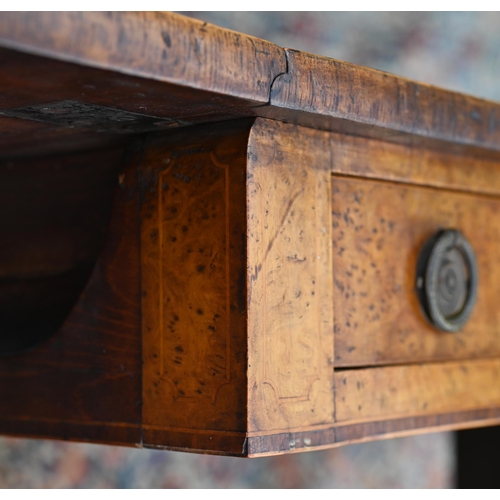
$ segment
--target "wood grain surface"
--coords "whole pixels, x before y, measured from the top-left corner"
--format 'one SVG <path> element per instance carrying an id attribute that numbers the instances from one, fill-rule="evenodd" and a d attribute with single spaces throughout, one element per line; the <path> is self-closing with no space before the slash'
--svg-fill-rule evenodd
<path id="1" fill-rule="evenodd" d="M 399 184 L 338 177 L 332 178 L 332 204 L 335 295 L 334 293 L 336 366 L 365 366 L 379 364 L 500 356 L 500 312 L 496 305 L 496 298 L 500 293 L 500 280 L 496 273 L 500 266 L 500 257 L 497 250 L 500 244 L 500 232 L 495 225 L 487 222 L 497 220 L 500 214 L 500 201 L 496 198 Z M 471 244 L 476 255 L 479 278 L 477 303 L 466 325 L 458 332 L 451 334 L 439 331 L 429 324 L 422 313 L 416 292 L 416 269 L 418 256 L 425 242 L 438 231 L 447 228 L 458 228 Z"/>
<path id="2" fill-rule="evenodd" d="M 58 335 L 28 355 L 2 360 L 0 394 L 10 405 L 0 420 L 1 433 L 70 439 L 239 456 L 261 456 L 325 448 L 347 443 L 418 432 L 486 425 L 500 421 L 497 381 L 499 369 L 497 358 L 494 252 L 499 234 L 476 221 L 495 219 L 498 208 L 493 175 L 494 162 L 383 143 L 259 118 L 183 128 L 136 141 L 125 153 L 106 244 L 84 292 Z M 458 226 L 476 246 L 481 279 L 477 306 L 464 332 L 451 335 L 434 331 L 422 317 L 413 294 L 413 261 L 426 237 L 440 226 Z M 414 329 L 401 335 L 400 323 L 414 324 Z M 475 164 L 482 174 L 476 179 L 468 173 Z M 448 177 L 448 166 L 456 165 L 454 177 Z M 361 276 L 365 260 L 367 288 Z M 417 360 L 442 360 L 417 365 Z M 408 365 L 375 366 L 403 362 Z M 342 366 L 362 366 L 342 371 Z M 97 156 L 107 162 L 104 151 Z"/>
<path id="3" fill-rule="evenodd" d="M 9 13 L 5 12 L 0 21 L 0 43 L 7 47 L 26 50 L 33 53 L 88 66 L 107 69 L 122 73 L 181 85 L 259 102 L 268 102 L 270 86 L 275 77 L 286 69 L 284 50 L 269 42 L 221 28 L 196 20 L 167 12 L 39 12 Z"/>
<path id="4" fill-rule="evenodd" d="M 175 14 L 165 13 L 119 13 L 29 12 L 25 13 L 4 13 L 0 22 L 0 47 L 48 58 L 65 66 L 67 72 L 79 75 L 77 88 L 95 68 L 106 70 L 118 80 L 120 76 L 137 79 L 132 84 L 142 88 L 128 104 L 114 98 L 101 87 L 102 78 L 97 84 L 85 82 L 84 94 L 90 94 L 111 106 L 114 101 L 120 108 L 145 99 L 147 87 L 163 88 L 165 103 L 152 99 L 145 115 L 153 115 L 163 109 L 159 116 L 170 117 L 185 120 L 194 115 L 213 121 L 231 117 L 245 117 L 250 113 L 316 128 L 439 150 L 495 157 L 499 157 L 500 119 L 499 104 L 448 91 L 375 70 L 289 49 L 285 50 L 271 43 Z M 34 101 L 44 87 L 37 82 L 46 80 L 46 69 L 28 68 L 34 82 L 25 89 Z M 7 71 L 1 79 L 8 82 Z M 16 66 L 11 60 L 6 67 Z"/>
<path id="5" fill-rule="evenodd" d="M 248 437 L 247 448 L 248 457 L 260 457 L 327 449 L 353 443 L 367 442 L 380 439 L 394 438 L 433 432 L 440 432 L 496 425 L 500 425 L 500 409 L 493 408 L 484 410 L 465 411 L 449 413 L 379 420 L 361 423 L 332 425 L 304 431 L 295 431 L 252 437 Z"/>
<path id="6" fill-rule="evenodd" d="M 411 135 L 415 139 L 426 138 L 482 147 L 498 151 L 500 140 L 500 110 L 498 104 L 405 79 L 379 71 L 354 65 L 349 63 L 293 50 L 286 50 L 288 73 L 279 76 L 272 86 L 270 104 L 274 107 L 294 111 L 283 116 L 296 118 L 296 122 L 333 130 L 342 128 L 342 121 L 350 122 L 343 131 L 360 135 L 370 135 L 369 129 L 380 129 L 379 138 L 412 143 L 405 135 Z M 399 139 L 390 131 L 403 134 Z M 301 121 L 300 114 L 305 114 Z M 276 118 L 281 117 L 277 111 Z"/>
<path id="7" fill-rule="evenodd" d="M 461 362 L 431 363 L 414 365 L 335 371 L 335 380 L 336 421 L 355 423 L 363 421 L 380 420 L 404 416 L 414 416 L 430 414 L 440 414 L 500 407 L 500 392 L 498 388 L 500 381 L 500 359 L 471 360 Z"/>
<path id="8" fill-rule="evenodd" d="M 201 122 L 214 121 L 249 115 L 253 107 L 262 104 L 228 95 L 224 95 L 111 71 L 0 48 L 0 66 L 7 69 L 0 79 L 0 156 L 5 157 L 36 155 L 59 154 L 63 151 L 106 149 L 129 142 L 130 136 L 158 131 L 165 132 L 169 129 Z"/>
<path id="9" fill-rule="evenodd" d="M 22 351 L 39 343 L 59 329 L 80 295 L 103 247 L 108 226 L 112 202 L 124 148 L 115 148 L 108 151 L 93 151 L 47 158 L 20 158 L 0 162 L 0 233 L 2 237 L 0 248 L 0 355 Z"/>
<path id="10" fill-rule="evenodd" d="M 311 167 L 347 176 L 388 181 L 398 183 L 427 186 L 449 190 L 496 195 L 500 195 L 500 181 L 497 174 L 499 161 L 479 156 L 459 154 L 428 149 L 418 146 L 408 146 L 385 141 L 330 132 L 278 121 L 261 119 L 257 123 L 267 123 L 267 129 L 271 137 L 280 144 L 274 148 L 281 153 L 285 149 L 291 157 L 295 154 L 309 155 Z"/>
<path id="11" fill-rule="evenodd" d="M 332 318 L 332 298 L 331 227 L 329 173 L 311 151 L 322 146 L 320 138 L 308 148 L 290 149 L 291 144 L 274 135 L 276 124 L 258 119 L 252 130 L 249 142 L 247 201 L 248 233 L 248 352 L 249 360 L 248 401 L 249 407 L 248 428 L 250 432 L 307 427 L 333 421 L 332 369 L 333 363 Z"/>
<path id="12" fill-rule="evenodd" d="M 247 379 L 245 254 L 246 226 L 245 187 L 246 147 L 252 121 L 194 128 L 148 141 L 141 171 L 142 198 L 141 252 L 142 268 L 143 380 L 143 412 L 144 444 L 149 445 L 200 449 L 203 443 L 207 450 L 219 451 L 229 432 L 236 436 L 236 448 L 242 453 L 245 438 L 247 411 L 246 385 Z"/>
<path id="13" fill-rule="evenodd" d="M 348 135 L 332 133 L 329 140 L 331 152 L 331 168 L 333 173 L 434 187 L 444 189 L 500 196 L 499 160 L 486 158 L 482 155 L 462 154 L 438 151 L 418 145 L 401 145 L 390 142 L 370 139 Z M 303 127 L 295 135 L 312 135 L 320 133 Z M 292 130 L 289 125 L 284 125 L 280 130 Z"/>
<path id="14" fill-rule="evenodd" d="M 120 172 L 114 177 L 115 193 L 105 244 L 93 269 L 89 280 L 72 311 L 56 335 L 29 353 L 0 359 L 0 399 L 3 403 L 0 431 L 8 434 L 127 444 L 140 443 L 141 375 L 139 253 L 139 234 L 137 172 L 138 163 L 137 145 L 131 144 Z M 95 169 L 111 167 L 102 164 L 93 156 L 92 165 Z M 44 160 L 47 167 L 61 162 L 61 158 Z M 100 156 L 104 162 L 109 161 L 109 154 L 105 153 Z"/>

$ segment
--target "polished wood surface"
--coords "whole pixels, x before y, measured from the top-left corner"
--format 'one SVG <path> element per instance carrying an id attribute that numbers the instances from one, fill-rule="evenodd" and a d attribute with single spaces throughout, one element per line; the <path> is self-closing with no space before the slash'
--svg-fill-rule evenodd
<path id="1" fill-rule="evenodd" d="M 253 115 L 268 117 L 311 127 L 435 149 L 499 157 L 500 104 L 444 90 L 378 71 L 323 57 L 278 47 L 274 44 L 171 13 L 93 13 L 21 12 L 5 13 L 0 20 L 0 46 L 11 49 L 3 52 L 8 59 L 22 59 L 18 53 L 36 54 L 45 66 L 37 70 L 21 63 L 33 82 L 46 80 L 54 65 L 75 80 L 74 90 L 79 89 L 78 100 L 84 102 L 99 100 L 101 104 L 122 109 L 132 108 L 147 116 L 167 116 L 184 124 L 200 119 L 210 121 Z M 31 104 L 48 102 L 38 97 L 39 87 L 25 81 L 23 94 L 29 97 Z M 149 87 L 164 89 L 161 100 L 150 96 Z M 108 71 L 95 80 L 97 68 Z M 0 107 L 0 112 L 13 106 L 8 104 Z M 1 83 L 8 82 L 10 78 L 6 74 Z M 116 92 L 107 92 L 110 83 Z M 127 93 L 131 96 L 125 100 L 121 93 Z M 17 62 L 9 62 L 9 66 L 17 66 Z M 10 92 L 9 103 L 14 102 Z"/>
<path id="2" fill-rule="evenodd" d="M 345 354 L 340 332 L 333 332 L 342 310 L 334 315 L 334 306 L 342 304 L 333 280 L 342 271 L 335 248 L 338 231 L 335 203 L 362 189 L 387 201 L 398 199 L 385 191 L 431 193 L 435 203 L 448 203 L 457 197 L 475 201 L 471 210 L 496 210 L 496 200 L 474 194 L 440 191 L 426 187 L 345 177 L 332 177 L 331 134 L 262 119 L 196 127 L 153 136 L 127 155 L 129 165 L 118 177 L 119 193 L 106 246 L 91 280 L 61 332 L 34 353 L 2 362 L 2 392 L 11 405 L 1 429 L 7 433 L 126 443 L 163 448 L 251 456 L 300 451 L 433 428 L 457 428 L 496 422 L 495 361 L 462 362 L 450 372 L 448 362 L 433 364 L 432 374 L 419 381 L 431 368 L 391 367 L 333 372 L 343 364 L 332 354 Z M 421 394 L 429 380 L 451 383 L 465 377 L 458 394 L 443 402 L 439 386 L 428 397 L 429 412 L 416 412 L 414 392 Z M 355 413 L 379 395 L 390 394 L 402 380 L 396 409 L 386 414 L 377 409 L 361 418 Z M 342 401 L 343 377 L 373 377 L 378 391 L 368 391 L 365 396 L 348 391 L 349 402 Z M 416 337 L 424 333 L 456 344 L 457 336 L 432 331 L 415 309 Z M 19 359 L 29 381 L 28 392 L 19 393 Z M 480 334 L 460 335 L 476 346 L 487 330 L 481 329 Z M 139 272 L 142 276 L 142 329 L 139 323 Z M 485 385 L 490 388 L 485 401 L 476 402 L 475 396 Z M 55 364 L 47 375 L 45 369 L 64 352 L 68 362 Z M 401 371 L 415 372 L 415 382 L 407 385 Z M 374 342 L 360 336 L 360 353 Z M 116 291 L 106 297 L 105 275 Z M 487 314 L 495 314 L 496 309 L 479 299 Z M 413 287 L 412 271 L 408 267 L 407 287 Z M 355 208 L 359 205 L 348 198 L 342 206 Z M 97 311 L 103 312 L 81 317 L 79 310 Z M 406 222 L 404 206 L 394 211 Z M 374 329 L 374 336 L 388 334 L 391 330 Z M 73 376 L 76 365 L 83 380 L 79 383 Z M 143 349 L 142 390 L 141 385 L 141 328 Z M 125 342 L 124 331 L 130 332 L 129 348 Z M 479 252 L 492 247 L 486 239 Z M 141 258 L 137 247 L 140 227 Z M 36 395 L 45 394 L 43 406 Z M 141 199 L 141 223 L 137 219 Z M 494 367 L 483 371 L 481 363 Z M 372 282 L 384 286 L 383 279 Z"/>
<path id="3" fill-rule="evenodd" d="M 132 137 L 149 132 L 162 131 L 203 122 L 219 121 L 252 114 L 252 107 L 261 104 L 229 96 L 144 78 L 112 71 L 70 63 L 0 47 L 0 66 L 10 70 L 3 73 L 0 83 L 0 156 L 9 158 L 30 155 L 42 155 L 59 154 L 63 151 L 106 149 L 126 144 Z"/>
<path id="4" fill-rule="evenodd" d="M 418 144 L 420 139 L 429 139 L 483 147 L 498 151 L 500 135 L 498 104 L 448 91 L 375 70 L 328 58 L 292 50 L 286 50 L 288 72 L 278 77 L 272 87 L 270 104 L 274 107 L 294 111 L 283 115 L 289 117 L 302 114 L 302 119 L 298 118 L 296 122 L 332 130 L 339 129 L 348 121 L 346 132 L 371 135 L 371 127 L 380 138 L 411 144 L 413 140 Z"/>
<path id="5" fill-rule="evenodd" d="M 387 419 L 404 416 L 417 416 L 431 414 L 440 414 L 496 407 L 500 407 L 500 395 L 498 389 L 500 378 L 500 359 L 454 362 L 432 363 L 354 370 L 338 370 L 335 374 L 336 421 L 355 423 L 366 421 Z"/>
<path id="6" fill-rule="evenodd" d="M 0 342 L 0 355 L 22 350 L 42 341 L 60 327 L 81 293 L 102 249 L 108 227 L 112 199 L 124 148 L 115 148 L 108 151 L 82 152 L 78 155 L 61 155 L 56 158 L 21 158 L 0 162 L 0 231 L 2 238 L 0 249 L 0 328 L 2 335 Z"/>
<path id="7" fill-rule="evenodd" d="M 86 262 L 89 276 L 58 291 L 51 285 L 26 302 L 26 312 L 63 296 L 71 300 L 58 331 L 32 351 L 0 358 L 0 433 L 253 457 L 310 450 L 415 433 L 492 425 L 500 422 L 497 250 L 500 236 L 495 226 L 500 200 L 499 105 L 346 63 L 280 48 L 273 44 L 169 13 L 8 13 L 0 19 L 0 81 L 0 153 L 4 217 L 0 290 L 10 278 L 50 276 Z M 425 240 L 441 228 L 461 229 L 472 244 L 480 264 L 478 302 L 463 331 L 452 334 L 436 331 L 421 315 L 415 288 L 416 257 Z M 1 292 L 1 310 L 9 309 L 17 294 Z"/>
<path id="8" fill-rule="evenodd" d="M 331 168 L 333 173 L 417 185 L 498 196 L 500 192 L 500 183 L 497 173 L 498 160 L 471 154 L 460 154 L 456 152 L 438 151 L 412 144 L 408 146 L 385 141 L 369 139 L 343 134 L 329 134 L 327 143 L 331 153 Z M 302 134 L 310 140 L 322 133 L 316 130 L 302 128 Z M 286 131 L 286 125 L 281 130 Z"/>
<path id="9" fill-rule="evenodd" d="M 334 297 L 336 366 L 365 366 L 369 365 L 500 356 L 500 312 L 496 306 L 496 298 L 500 293 L 500 281 L 496 273 L 500 266 L 500 257 L 497 250 L 500 244 L 500 232 L 494 224 L 478 223 L 499 219 L 500 203 L 496 198 L 374 181 L 332 177 L 333 244 L 335 291 Z M 477 303 L 466 325 L 458 332 L 451 334 L 437 330 L 424 318 L 416 292 L 416 274 L 417 260 L 426 241 L 441 229 L 458 228 L 472 244 L 477 260 L 479 280 Z"/>
<path id="10" fill-rule="evenodd" d="M 284 50 L 269 42 L 225 29 L 197 20 L 166 12 L 117 12 L 113 13 L 95 12 L 37 12 L 11 13 L 5 12 L 0 21 L 0 37 L 4 46 L 83 65 L 185 86 L 263 103 L 267 103 L 271 84 L 278 74 L 286 70 Z"/>
<path id="11" fill-rule="evenodd" d="M 57 333 L 41 345 L 27 353 L 0 358 L 0 399 L 2 406 L 0 429 L 9 434 L 134 445 L 140 441 L 141 403 L 140 315 L 139 251 L 137 169 L 137 143 L 126 152 L 127 161 L 117 163 L 121 173 L 113 175 L 112 208 L 104 245 L 87 283 L 72 310 Z M 98 170 L 104 167 L 94 159 L 88 165 Z M 53 249 L 57 250 L 57 239 L 52 238 Z M 52 297 L 53 291 L 47 288 L 45 294 Z M 103 153 L 102 159 L 110 158 L 108 153 Z"/>
<path id="12" fill-rule="evenodd" d="M 332 305 L 333 297 L 330 174 L 312 152 L 316 149 L 287 148 L 290 144 L 276 133 L 276 124 L 259 118 L 253 126 L 248 146 L 247 216 L 248 220 L 247 237 L 248 264 L 247 279 L 248 307 L 248 403 L 249 407 L 248 430 L 251 434 L 295 428 L 305 428 L 333 421 L 333 324 Z M 314 148 L 321 145 L 319 141 L 310 145 Z"/>
<path id="13" fill-rule="evenodd" d="M 236 433 L 238 454 L 242 453 L 245 439 L 247 408 L 245 389 L 247 385 L 245 249 L 246 227 L 245 192 L 246 147 L 252 121 L 228 123 L 219 127 L 201 126 L 154 139 L 147 143 L 141 170 L 142 199 L 141 249 L 143 356 L 143 412 L 144 444 L 173 446 L 170 435 L 180 432 L 175 441 L 185 434 L 188 439 L 175 447 L 201 448 L 200 437 L 209 432 L 208 449 L 216 450 L 227 437 L 227 433 Z"/>

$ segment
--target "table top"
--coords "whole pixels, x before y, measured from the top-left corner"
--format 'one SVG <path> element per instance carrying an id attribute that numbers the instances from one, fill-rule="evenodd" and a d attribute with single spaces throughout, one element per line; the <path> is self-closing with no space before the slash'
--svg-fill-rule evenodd
<path id="1" fill-rule="evenodd" d="M 415 145 L 422 141 L 429 147 L 490 156 L 500 154 L 500 104 L 415 82 L 375 70 L 332 59 L 280 47 L 272 43 L 172 13 L 6 12 L 0 18 L 0 61 L 5 69 L 0 78 L 0 129 L 4 138 L 0 143 L 5 156 L 28 146 L 35 151 L 48 149 L 56 129 L 59 138 L 63 129 L 68 143 L 98 143 L 103 140 L 117 140 L 117 133 L 134 132 L 249 116 L 261 116 L 321 129 Z"/>

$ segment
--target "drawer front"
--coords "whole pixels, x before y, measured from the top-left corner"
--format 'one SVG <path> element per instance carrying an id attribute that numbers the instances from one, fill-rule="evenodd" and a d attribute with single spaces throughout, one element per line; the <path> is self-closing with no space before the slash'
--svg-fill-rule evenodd
<path id="1" fill-rule="evenodd" d="M 397 183 L 344 177 L 333 175 L 332 180 L 332 223 L 334 290 L 335 366 L 340 367 L 464 359 L 496 356 L 500 355 L 500 308 L 497 303 L 500 293 L 500 231 L 497 222 L 500 212 L 500 201 L 493 197 Z M 416 269 L 418 256 L 425 242 L 438 231 L 447 228 L 460 230 L 470 243 L 476 255 L 479 281 L 476 305 L 468 321 L 460 331 L 453 333 L 443 332 L 430 325 L 423 315 L 416 291 Z"/>

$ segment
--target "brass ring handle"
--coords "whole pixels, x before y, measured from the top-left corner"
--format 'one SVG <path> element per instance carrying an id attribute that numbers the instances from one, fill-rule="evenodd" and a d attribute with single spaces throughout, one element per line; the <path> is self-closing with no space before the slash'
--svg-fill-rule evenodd
<path id="1" fill-rule="evenodd" d="M 460 231 L 454 230 L 445 230 L 439 232 L 427 241 L 420 254 L 417 266 L 417 291 L 421 305 L 426 317 L 434 326 L 443 331 L 454 332 L 460 330 L 464 325 L 472 312 L 477 298 L 478 272 L 475 254 L 470 244 Z"/>

